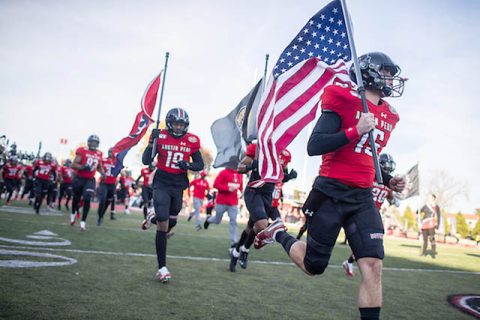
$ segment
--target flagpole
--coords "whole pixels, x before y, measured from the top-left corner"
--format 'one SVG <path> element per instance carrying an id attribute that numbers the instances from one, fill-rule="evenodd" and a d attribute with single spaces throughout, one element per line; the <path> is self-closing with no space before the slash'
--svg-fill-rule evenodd
<path id="1" fill-rule="evenodd" d="M 268 66 L 269 54 L 266 54 L 265 59 L 265 65 L 263 79 L 264 77 L 264 84 L 266 81 L 267 72 Z"/>
<path id="2" fill-rule="evenodd" d="M 362 104 L 364 113 L 369 113 L 368 106 L 365 94 L 365 87 L 364 87 L 360 69 L 354 41 L 353 37 L 353 33 L 351 29 L 351 23 L 346 4 L 346 0 L 340 0 L 343 12 L 345 19 L 346 28 L 349 41 L 350 48 L 352 53 L 352 59 L 354 66 L 356 81 L 358 88 L 357 90 L 361 97 Z M 368 133 L 369 137 L 369 141 L 371 148 L 372 156 L 374 164 L 375 172 L 375 177 L 378 184 L 383 184 L 383 181 L 380 169 L 377 152 L 377 148 L 375 142 L 372 131 Z"/>
<path id="3" fill-rule="evenodd" d="M 166 52 L 165 57 L 165 64 L 164 68 L 163 77 L 161 85 L 161 90 L 159 100 L 159 104 L 157 116 L 156 125 L 155 129 L 159 129 L 160 117 L 161 111 L 163 98 L 164 88 L 166 80 L 167 68 L 169 56 L 169 52 Z M 156 152 L 157 138 L 155 138 L 153 142 L 152 155 L 152 161 L 154 157 Z"/>

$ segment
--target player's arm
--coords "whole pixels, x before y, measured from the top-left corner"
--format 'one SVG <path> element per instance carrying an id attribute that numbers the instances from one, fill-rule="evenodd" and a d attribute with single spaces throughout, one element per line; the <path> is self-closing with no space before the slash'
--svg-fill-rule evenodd
<path id="1" fill-rule="evenodd" d="M 258 161 L 253 158 L 249 156 L 245 156 L 240 162 L 238 166 L 237 167 L 237 171 L 240 173 L 244 174 L 258 167 Z"/>
<path id="2" fill-rule="evenodd" d="M 156 153 L 152 156 L 153 145 L 154 139 L 158 139 L 160 131 L 159 129 L 153 129 L 151 134 L 149 140 L 148 144 L 144 151 L 142 155 L 142 163 L 145 165 L 150 165 L 153 161 L 155 157 L 155 156 L 158 152 L 158 148 L 156 149 Z"/>
<path id="3" fill-rule="evenodd" d="M 284 177 L 282 181 L 284 183 L 285 183 L 293 179 L 297 178 L 297 172 L 293 169 L 290 170 L 290 172 L 288 172 L 288 168 L 286 166 L 284 169 Z"/>
<path id="4" fill-rule="evenodd" d="M 83 170 L 85 166 L 81 165 L 82 157 L 78 154 L 77 154 L 74 159 L 72 164 L 72 168 L 75 169 L 79 170 Z"/>
<path id="5" fill-rule="evenodd" d="M 100 161 L 97 166 L 97 170 L 101 175 L 103 180 L 105 177 L 105 172 L 102 161 Z"/>
<path id="6" fill-rule="evenodd" d="M 199 171 L 203 170 L 204 166 L 204 163 L 203 158 L 200 151 L 198 150 L 194 153 L 190 155 L 192 162 L 189 162 L 185 160 L 178 161 L 177 164 L 180 169 L 184 170 Z"/>
<path id="7" fill-rule="evenodd" d="M 316 124 L 309 139 L 307 147 L 307 151 L 310 156 L 321 155 L 335 150 L 357 139 L 362 135 L 370 131 L 375 127 L 373 115 L 372 113 L 362 113 L 356 126 L 351 127 L 344 130 L 340 130 L 341 126 L 341 117 L 335 112 L 324 110 Z"/>
<path id="8" fill-rule="evenodd" d="M 222 192 L 228 192 L 230 191 L 227 180 L 225 177 L 226 174 L 225 171 L 221 171 L 215 179 L 214 182 L 214 188 Z"/>

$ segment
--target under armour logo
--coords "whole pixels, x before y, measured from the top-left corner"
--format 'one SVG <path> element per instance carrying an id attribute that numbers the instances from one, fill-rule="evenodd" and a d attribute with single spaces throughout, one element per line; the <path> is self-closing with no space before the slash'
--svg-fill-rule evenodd
<path id="1" fill-rule="evenodd" d="M 186 144 L 186 143 L 182 141 L 181 143 L 180 141 L 180 145 L 181 145 L 185 146 Z"/>
<path id="2" fill-rule="evenodd" d="M 314 212 L 308 209 L 306 209 L 304 213 L 304 214 L 310 216 L 308 217 L 312 217 L 314 213 Z"/>
<path id="3" fill-rule="evenodd" d="M 386 118 L 387 118 L 387 114 L 382 112 L 381 115 L 381 117 Z"/>

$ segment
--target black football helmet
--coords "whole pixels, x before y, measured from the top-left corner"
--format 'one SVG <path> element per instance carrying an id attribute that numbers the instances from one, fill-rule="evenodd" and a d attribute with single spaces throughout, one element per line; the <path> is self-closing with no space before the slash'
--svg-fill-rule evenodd
<path id="1" fill-rule="evenodd" d="M 47 162 L 51 162 L 53 159 L 53 157 L 51 153 L 50 152 L 46 152 L 43 156 L 43 160 Z"/>
<path id="2" fill-rule="evenodd" d="M 98 148 L 100 141 L 98 136 L 96 135 L 91 135 L 88 137 L 87 144 L 89 149 L 92 150 L 96 150 Z"/>
<path id="3" fill-rule="evenodd" d="M 379 156 L 379 162 L 381 169 L 385 172 L 389 174 L 393 172 L 395 170 L 396 164 L 391 155 L 386 153 L 384 153 Z"/>
<path id="4" fill-rule="evenodd" d="M 15 155 L 11 155 L 9 158 L 10 163 L 14 165 L 18 163 L 18 157 Z"/>
<path id="5" fill-rule="evenodd" d="M 111 159 L 115 158 L 115 155 L 111 148 L 108 150 L 108 158 L 112 158 Z"/>
<path id="6" fill-rule="evenodd" d="M 400 67 L 393 62 L 390 57 L 383 53 L 379 52 L 372 52 L 361 56 L 358 59 L 362 77 L 365 88 L 380 92 L 382 97 L 399 97 L 403 94 L 404 86 L 406 79 L 399 76 L 401 71 Z M 354 64 L 350 68 L 350 78 L 356 83 Z"/>
<path id="7" fill-rule="evenodd" d="M 189 117 L 187 113 L 184 109 L 180 108 L 173 108 L 167 112 L 166 119 L 165 119 L 167 130 L 171 135 L 177 138 L 184 136 L 188 132 L 189 122 Z M 183 129 L 179 129 L 174 125 L 179 124 L 184 124 Z"/>
<path id="8" fill-rule="evenodd" d="M 64 166 L 69 167 L 72 165 L 72 160 L 70 159 L 66 159 L 64 162 Z"/>

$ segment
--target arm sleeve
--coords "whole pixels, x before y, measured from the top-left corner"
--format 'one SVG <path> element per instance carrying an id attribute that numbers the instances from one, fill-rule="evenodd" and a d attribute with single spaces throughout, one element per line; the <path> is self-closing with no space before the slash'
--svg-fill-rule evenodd
<path id="1" fill-rule="evenodd" d="M 389 187 L 389 183 L 392 178 L 392 176 L 384 171 L 382 170 L 380 170 L 381 172 L 383 183 L 383 185 L 387 186 L 388 187 Z"/>
<path id="2" fill-rule="evenodd" d="M 307 146 L 307 151 L 310 156 L 321 155 L 335 150 L 347 144 L 358 137 L 358 133 L 355 127 L 349 128 L 346 130 L 340 130 L 341 124 L 341 118 L 337 113 L 325 110 L 320 117 L 315 126 L 309 139 Z"/>
<path id="3" fill-rule="evenodd" d="M 143 153 L 142 158 L 142 163 L 145 165 L 150 165 L 152 162 L 154 158 L 153 156 L 152 158 L 152 151 L 153 147 L 147 146 Z M 157 154 L 158 152 L 158 148 L 156 153 Z"/>
<path id="4" fill-rule="evenodd" d="M 204 166 L 204 162 L 200 151 L 197 151 L 191 155 L 192 161 L 190 165 L 190 170 L 195 171 L 199 171 L 203 170 Z"/>

